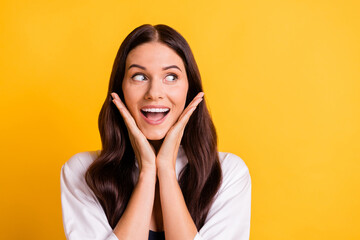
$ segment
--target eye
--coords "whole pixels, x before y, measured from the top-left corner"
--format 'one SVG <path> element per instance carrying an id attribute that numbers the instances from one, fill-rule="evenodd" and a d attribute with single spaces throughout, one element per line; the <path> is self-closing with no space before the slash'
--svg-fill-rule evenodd
<path id="1" fill-rule="evenodd" d="M 177 75 L 173 74 L 169 74 L 171 75 L 166 76 L 166 80 L 172 82 L 178 79 Z"/>
<path id="2" fill-rule="evenodd" d="M 145 76 L 142 74 L 136 73 L 138 74 L 134 74 L 132 77 L 133 80 L 138 81 L 142 81 L 146 80 Z"/>

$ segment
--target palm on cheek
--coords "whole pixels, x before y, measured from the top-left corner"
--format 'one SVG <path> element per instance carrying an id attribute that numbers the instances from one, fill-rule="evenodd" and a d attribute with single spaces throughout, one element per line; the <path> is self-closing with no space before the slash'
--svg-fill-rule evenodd
<path id="1" fill-rule="evenodd" d="M 112 100 L 119 110 L 123 118 L 125 123 L 128 130 L 130 140 L 139 165 L 139 170 L 156 170 L 155 161 L 155 153 L 154 149 L 140 130 L 137 126 L 135 121 L 128 110 L 119 97 L 116 93 L 112 93 L 113 100 Z"/>
<path id="2" fill-rule="evenodd" d="M 128 130 L 131 143 L 138 161 L 138 163 L 140 170 L 144 168 L 149 169 L 162 169 L 175 170 L 175 164 L 178 151 L 185 127 L 190 117 L 200 102 L 202 101 L 204 93 L 200 92 L 192 101 L 182 113 L 177 121 L 169 130 L 156 157 L 155 150 L 138 127 L 134 119 L 129 112 L 116 93 L 112 93 L 113 102 L 119 110 L 123 118 Z"/>
<path id="3" fill-rule="evenodd" d="M 164 140 L 158 153 L 156 159 L 156 165 L 158 169 L 162 169 L 175 170 L 175 164 L 178 151 L 184 131 L 186 125 L 193 112 L 194 112 L 199 103 L 202 101 L 204 93 L 200 92 L 192 101 L 182 113 L 179 118 L 177 122 L 171 127 L 166 135 Z"/>

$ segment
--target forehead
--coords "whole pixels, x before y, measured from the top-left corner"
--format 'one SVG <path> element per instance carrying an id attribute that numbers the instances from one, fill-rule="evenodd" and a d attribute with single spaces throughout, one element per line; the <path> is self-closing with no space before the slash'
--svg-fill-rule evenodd
<path id="1" fill-rule="evenodd" d="M 126 69 L 132 64 L 138 64 L 143 66 L 147 68 L 160 68 L 171 65 L 176 65 L 183 70 L 185 69 L 183 62 L 180 56 L 172 49 L 166 45 L 162 43 L 156 42 L 152 42 L 148 43 L 145 43 L 138 46 L 131 50 L 128 55 L 126 61 Z"/>

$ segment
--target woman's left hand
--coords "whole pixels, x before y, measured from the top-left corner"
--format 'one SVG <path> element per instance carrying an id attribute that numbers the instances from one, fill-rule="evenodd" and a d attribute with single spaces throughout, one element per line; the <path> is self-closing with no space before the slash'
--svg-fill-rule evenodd
<path id="1" fill-rule="evenodd" d="M 166 135 L 164 140 L 158 153 L 156 157 L 156 162 L 157 170 L 166 170 L 175 171 L 175 165 L 178 151 L 181 141 L 185 127 L 190 117 L 198 105 L 203 99 L 204 93 L 200 91 L 196 96 L 182 113 L 179 118 L 177 122 L 171 127 Z"/>

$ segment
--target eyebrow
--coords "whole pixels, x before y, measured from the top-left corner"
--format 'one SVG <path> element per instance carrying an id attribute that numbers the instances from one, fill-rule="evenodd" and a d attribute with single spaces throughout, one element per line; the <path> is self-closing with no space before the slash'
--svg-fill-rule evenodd
<path id="1" fill-rule="evenodd" d="M 131 64 L 133 65 L 130 65 L 128 69 L 132 68 L 133 67 L 137 67 L 141 69 L 146 70 L 146 68 L 140 65 L 136 64 Z M 176 68 L 180 70 L 181 72 L 181 70 L 178 66 L 174 65 L 169 65 L 171 66 L 164 67 L 161 69 L 166 70 L 172 68 Z"/>

